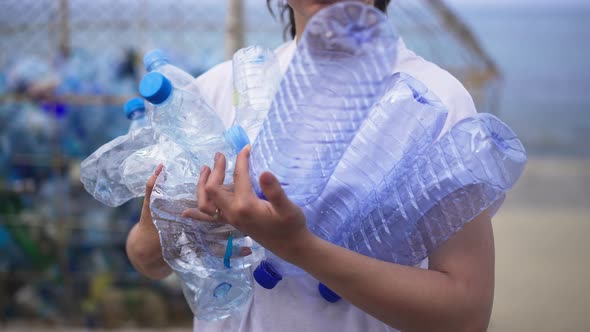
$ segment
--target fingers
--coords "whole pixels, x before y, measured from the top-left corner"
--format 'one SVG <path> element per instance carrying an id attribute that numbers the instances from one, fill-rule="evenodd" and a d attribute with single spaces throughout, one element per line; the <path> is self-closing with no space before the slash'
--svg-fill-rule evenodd
<path id="1" fill-rule="evenodd" d="M 201 211 L 209 214 L 213 214 L 216 208 L 210 200 L 207 194 L 206 187 L 207 182 L 211 174 L 211 169 L 207 166 L 202 166 L 201 173 L 197 185 L 197 198 L 198 206 Z"/>
<path id="2" fill-rule="evenodd" d="M 217 219 L 215 219 L 210 215 L 204 212 L 197 208 L 189 208 L 191 209 L 186 209 L 182 214 L 181 216 L 184 217 L 207 222 L 221 222 L 221 220 Z"/>
<path id="3" fill-rule="evenodd" d="M 143 208 L 145 209 L 149 209 L 149 204 L 152 192 L 157 179 L 163 168 L 163 164 L 159 164 L 152 175 L 148 180 L 146 184 L 146 188 L 144 201 Z"/>
<path id="4" fill-rule="evenodd" d="M 235 169 L 234 174 L 234 180 L 235 190 L 236 194 L 244 197 L 248 197 L 245 195 L 252 195 L 253 191 L 249 172 L 249 158 L 252 145 L 248 144 L 241 150 L 237 157 Z"/>
<path id="5" fill-rule="evenodd" d="M 274 208 L 279 214 L 290 211 L 290 209 L 297 208 L 289 199 L 286 195 L 280 184 L 278 180 L 274 175 L 269 172 L 265 172 L 259 177 L 260 185 L 264 195 Z"/>
<path id="6" fill-rule="evenodd" d="M 226 162 L 225 156 L 221 153 L 217 152 L 215 156 L 214 168 L 207 182 L 207 186 L 219 186 L 223 184 L 225 176 Z"/>
<path id="7" fill-rule="evenodd" d="M 225 210 L 231 206 L 231 201 L 234 193 L 230 191 L 223 184 L 225 176 L 226 160 L 224 155 L 218 152 L 215 157 L 215 163 L 214 168 L 206 182 L 205 189 L 207 197 L 211 203 L 211 206 L 207 205 L 207 210 L 201 210 L 212 215 L 216 213 L 217 208 Z"/>

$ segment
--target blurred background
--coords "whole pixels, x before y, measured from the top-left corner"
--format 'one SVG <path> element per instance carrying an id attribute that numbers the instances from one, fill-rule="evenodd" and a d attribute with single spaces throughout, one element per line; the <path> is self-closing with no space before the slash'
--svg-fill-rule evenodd
<path id="1" fill-rule="evenodd" d="M 0 23 L 0 330 L 127 329 L 169 329 L 190 330 L 192 317 L 176 280 L 150 281 L 135 272 L 125 256 L 126 233 L 139 218 L 141 199 L 115 209 L 101 205 L 85 192 L 79 180 L 79 163 L 101 145 L 126 132 L 129 124 L 122 112 L 122 103 L 137 94 L 136 87 L 144 72 L 140 62 L 145 51 L 161 47 L 171 54 L 175 64 L 196 76 L 225 59 L 241 46 L 256 44 L 274 48 L 284 42 L 282 23 L 270 15 L 263 0 L 123 0 L 1 0 Z M 454 74 L 470 91 L 480 112 L 493 112 L 509 124 L 523 140 L 531 158 L 521 179 L 494 220 L 497 253 L 496 296 L 490 331 L 586 331 L 590 329 L 590 273 L 589 262 L 590 244 L 586 238 L 590 231 L 590 102 L 590 16 L 589 1 L 393 0 L 388 13 L 410 48 Z"/>

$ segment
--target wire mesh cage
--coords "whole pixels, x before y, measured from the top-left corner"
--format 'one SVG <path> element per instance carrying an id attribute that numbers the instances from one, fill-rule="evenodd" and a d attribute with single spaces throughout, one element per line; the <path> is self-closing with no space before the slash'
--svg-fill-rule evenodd
<path id="1" fill-rule="evenodd" d="M 160 287 L 162 298 L 183 300 L 179 290 L 154 285 L 141 278 L 127 261 L 124 248 L 125 236 L 139 216 L 140 202 L 135 201 L 117 209 L 106 209 L 86 194 L 79 181 L 79 162 L 101 145 L 126 132 L 128 125 L 120 107 L 126 99 L 136 94 L 136 86 L 142 74 L 141 55 L 151 48 L 163 48 L 169 52 L 178 66 L 196 76 L 228 57 L 225 48 L 228 33 L 244 33 L 245 43 L 276 47 L 283 41 L 282 23 L 268 12 L 265 1 L 242 1 L 244 31 L 233 31 L 227 19 L 230 4 L 236 5 L 240 1 L 194 0 L 93 0 L 3 0 L 0 15 L 0 196 L 0 319 L 23 316 L 57 320 L 62 319 L 88 325 L 116 325 L 117 319 L 108 319 L 109 309 L 100 306 L 104 299 L 97 290 L 134 288 L 130 284 Z M 499 88 L 499 74 L 493 63 L 459 19 L 439 0 L 393 0 L 388 14 L 411 49 L 448 70 L 467 86 L 480 111 L 495 111 L 494 101 Z M 167 307 L 178 308 L 168 300 Z M 122 302 L 129 298 L 120 295 Z M 57 293 L 47 289 L 60 289 Z"/>

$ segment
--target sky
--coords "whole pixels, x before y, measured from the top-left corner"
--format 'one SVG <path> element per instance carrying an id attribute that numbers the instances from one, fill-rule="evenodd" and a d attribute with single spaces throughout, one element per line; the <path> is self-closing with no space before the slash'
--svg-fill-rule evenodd
<path id="1" fill-rule="evenodd" d="M 578 7 L 582 6 L 586 7 L 590 7 L 590 0 L 444 0 L 449 4 L 455 6 L 467 6 L 471 7 L 475 6 L 506 7 L 522 7 L 534 5 L 536 6 L 551 7 Z"/>

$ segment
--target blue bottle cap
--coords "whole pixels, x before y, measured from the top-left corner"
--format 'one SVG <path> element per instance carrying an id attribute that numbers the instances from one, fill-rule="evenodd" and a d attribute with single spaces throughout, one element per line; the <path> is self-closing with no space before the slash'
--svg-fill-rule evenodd
<path id="1" fill-rule="evenodd" d="M 250 144 L 250 140 L 245 131 L 241 126 L 235 125 L 226 130 L 223 135 L 226 140 L 234 150 L 235 153 L 239 153 L 246 145 Z"/>
<path id="2" fill-rule="evenodd" d="M 124 107 L 125 116 L 129 119 L 131 119 L 133 113 L 138 111 L 141 112 L 145 112 L 145 107 L 143 99 L 139 98 L 132 98 L 127 101 Z"/>
<path id="3" fill-rule="evenodd" d="M 322 297 L 327 301 L 331 303 L 333 303 L 337 302 L 342 298 L 322 283 L 319 283 L 318 288 L 318 290 Z"/>
<path id="4" fill-rule="evenodd" d="M 258 266 L 253 273 L 254 278 L 258 284 L 264 288 L 269 289 L 273 289 L 278 283 L 278 282 L 282 280 L 282 276 L 272 265 L 272 264 L 264 260 Z"/>
<path id="5" fill-rule="evenodd" d="M 160 62 L 167 63 L 171 62 L 169 57 L 163 50 L 159 49 L 155 49 L 150 51 L 145 54 L 143 60 L 144 66 L 145 68 L 148 72 L 153 70 L 155 68 L 151 68 L 156 64 Z"/>
<path id="6" fill-rule="evenodd" d="M 172 91 L 172 84 L 166 77 L 159 73 L 155 72 L 151 72 L 144 77 L 140 83 L 139 90 L 140 94 L 147 100 L 151 103 L 157 105 L 163 103 L 170 95 Z"/>

